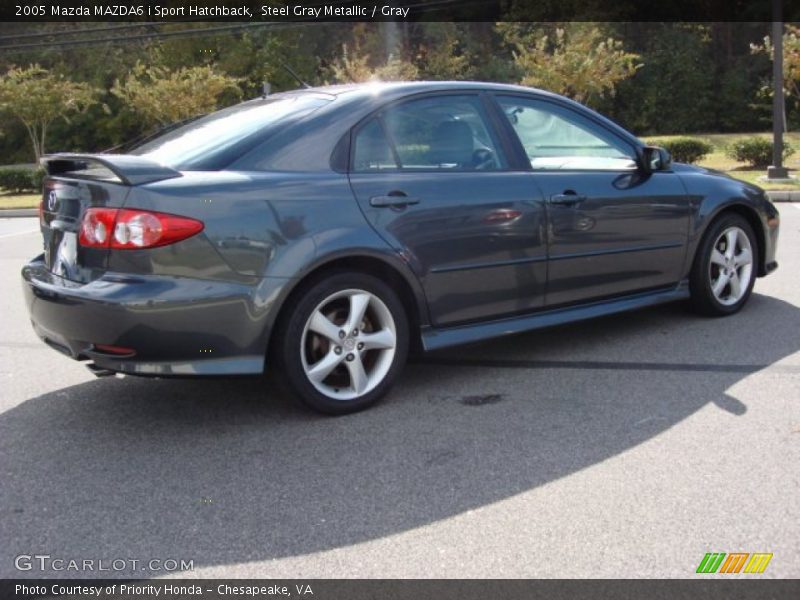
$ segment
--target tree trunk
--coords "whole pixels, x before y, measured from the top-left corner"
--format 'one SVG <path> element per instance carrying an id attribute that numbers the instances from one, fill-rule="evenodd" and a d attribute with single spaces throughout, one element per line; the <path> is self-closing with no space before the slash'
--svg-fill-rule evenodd
<path id="1" fill-rule="evenodd" d="M 37 160 L 37 167 L 39 163 L 39 158 L 45 154 L 45 144 L 47 128 L 48 123 L 43 122 L 41 126 L 41 139 L 39 149 L 40 154 Z"/>
<path id="2" fill-rule="evenodd" d="M 35 156 L 35 160 L 38 165 L 41 154 L 39 143 L 39 139 L 35 130 L 35 125 L 27 123 L 23 121 L 23 125 L 24 124 L 31 140 Z"/>

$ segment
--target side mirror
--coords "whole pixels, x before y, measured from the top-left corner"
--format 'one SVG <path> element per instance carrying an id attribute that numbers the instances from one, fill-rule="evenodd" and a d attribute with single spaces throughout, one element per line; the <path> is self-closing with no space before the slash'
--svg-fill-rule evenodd
<path id="1" fill-rule="evenodd" d="M 657 171 L 665 171 L 670 169 L 672 164 L 672 159 L 670 153 L 666 150 L 662 148 L 653 146 L 646 146 L 640 149 L 639 158 L 639 166 L 641 170 L 647 173 L 651 173 Z"/>

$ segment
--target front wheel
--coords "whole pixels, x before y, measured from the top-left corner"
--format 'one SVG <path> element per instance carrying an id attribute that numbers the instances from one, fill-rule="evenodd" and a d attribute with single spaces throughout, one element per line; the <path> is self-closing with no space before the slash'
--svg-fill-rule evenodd
<path id="1" fill-rule="evenodd" d="M 751 226 L 744 218 L 736 214 L 726 214 L 719 218 L 710 226 L 699 247 L 690 278 L 691 302 L 696 311 L 710 316 L 723 316 L 735 313 L 742 308 L 750 296 L 756 277 L 758 261 L 758 246 Z"/>
<path id="2" fill-rule="evenodd" d="M 311 285 L 303 294 L 279 335 L 278 342 L 282 375 L 303 402 L 312 409 L 329 414 L 345 414 L 369 407 L 386 394 L 404 365 L 408 350 L 408 321 L 402 304 L 394 291 L 381 280 L 365 274 L 342 272 L 333 274 Z"/>

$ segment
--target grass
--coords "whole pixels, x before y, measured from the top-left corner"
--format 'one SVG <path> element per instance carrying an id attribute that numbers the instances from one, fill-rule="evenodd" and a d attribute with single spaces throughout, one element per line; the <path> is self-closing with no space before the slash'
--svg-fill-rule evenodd
<path id="1" fill-rule="evenodd" d="M 725 147 L 738 139 L 754 136 L 772 140 L 772 133 L 740 134 L 696 134 L 655 136 L 642 138 L 649 143 L 664 141 L 681 137 L 688 137 L 702 139 L 711 144 L 714 148 L 713 152 L 697 163 L 700 166 L 724 171 L 731 176 L 757 185 L 766 190 L 800 190 L 800 183 L 768 183 L 757 178 L 767 175 L 765 167 L 752 168 L 743 163 L 736 162 L 725 155 Z M 785 165 L 789 170 L 791 175 L 800 177 L 800 133 L 786 133 L 785 138 L 796 151 L 786 161 Z"/>
<path id="2" fill-rule="evenodd" d="M 5 209 L 37 208 L 41 199 L 41 194 L 15 194 L 7 192 L 2 192 L 0 195 L 0 210 Z"/>

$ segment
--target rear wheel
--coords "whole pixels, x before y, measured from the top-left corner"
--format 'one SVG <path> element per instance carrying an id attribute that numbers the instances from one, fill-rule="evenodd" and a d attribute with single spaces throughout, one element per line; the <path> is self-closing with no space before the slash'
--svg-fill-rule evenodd
<path id="1" fill-rule="evenodd" d="M 342 272 L 333 274 L 311 285 L 303 294 L 279 335 L 278 344 L 282 376 L 305 404 L 315 410 L 329 414 L 345 414 L 369 407 L 386 394 L 404 365 L 408 350 L 408 322 L 403 306 L 393 290 L 377 278 L 359 273 Z"/>
<path id="2" fill-rule="evenodd" d="M 695 259 L 690 279 L 691 298 L 694 309 L 702 314 L 714 316 L 722 316 L 732 314 L 740 310 L 749 298 L 756 278 L 758 259 L 758 248 L 755 236 L 749 223 L 742 217 L 736 214 L 726 214 L 717 219 L 710 227 L 702 241 Z"/>

